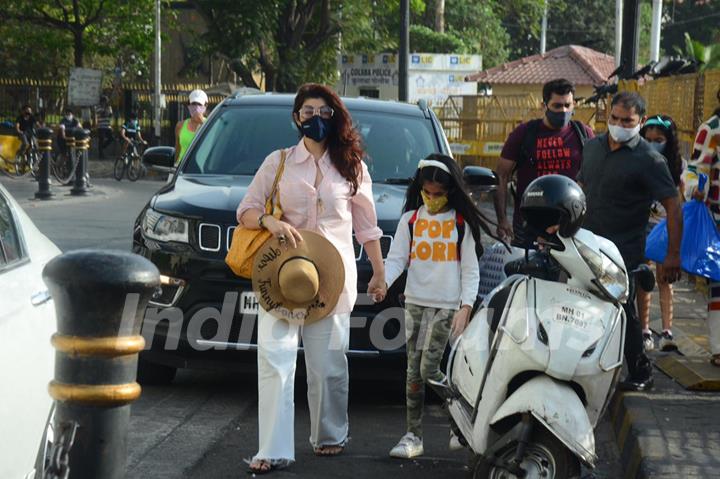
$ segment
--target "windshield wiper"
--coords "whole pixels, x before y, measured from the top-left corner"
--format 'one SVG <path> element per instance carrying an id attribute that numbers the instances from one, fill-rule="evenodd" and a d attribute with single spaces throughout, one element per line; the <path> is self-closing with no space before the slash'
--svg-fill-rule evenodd
<path id="1" fill-rule="evenodd" d="M 387 178 L 383 180 L 379 181 L 381 183 L 392 184 L 405 185 L 409 185 L 413 179 L 408 177 L 404 178 L 398 178 L 400 177 L 396 178 Z"/>

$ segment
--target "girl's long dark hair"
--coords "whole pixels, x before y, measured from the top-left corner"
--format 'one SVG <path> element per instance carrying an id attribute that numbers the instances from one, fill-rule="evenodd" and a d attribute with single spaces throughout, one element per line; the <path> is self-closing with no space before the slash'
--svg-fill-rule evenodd
<path id="1" fill-rule="evenodd" d="M 324 85 L 313 83 L 308 83 L 301 86 L 298 90 L 294 101 L 293 112 L 293 118 L 299 122 L 299 111 L 303 104 L 308 98 L 322 99 L 335 111 L 331 120 L 332 127 L 327 138 L 328 154 L 333 164 L 340 174 L 351 184 L 353 196 L 357 191 L 362 171 L 361 161 L 364 155 L 360 135 L 353 126 L 350 114 L 337 94 Z"/>
<path id="2" fill-rule="evenodd" d="M 453 158 L 445 155 L 435 153 L 428 156 L 425 160 L 433 160 L 441 162 L 448 167 L 450 174 L 437 167 L 429 166 L 417 170 L 413 179 L 407 190 L 403 213 L 417 209 L 423 204 L 421 193 L 424 182 L 428 181 L 440 184 L 448 191 L 448 206 L 461 215 L 471 231 L 476 244 L 476 251 L 479 258 L 483 253 L 481 242 L 480 229 L 490 236 L 500 241 L 491 231 L 487 223 L 492 223 L 476 206 L 467 189 L 459 166 Z"/>
<path id="3" fill-rule="evenodd" d="M 640 135 L 644 138 L 647 130 L 651 128 L 657 129 L 665 136 L 666 140 L 665 148 L 663 154 L 667 161 L 672 178 L 676 186 L 679 186 L 682 172 L 682 160 L 679 149 L 679 141 L 677 133 L 677 127 L 672 118 L 666 115 L 657 115 L 649 118 L 648 121 L 654 118 L 659 118 L 664 123 L 669 123 L 669 128 L 663 124 L 653 123 L 650 125 L 644 125 L 640 131 Z"/>

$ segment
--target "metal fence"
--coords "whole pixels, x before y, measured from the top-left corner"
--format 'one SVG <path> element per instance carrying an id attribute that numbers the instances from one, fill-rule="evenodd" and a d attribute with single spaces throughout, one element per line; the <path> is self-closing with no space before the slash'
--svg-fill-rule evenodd
<path id="1" fill-rule="evenodd" d="M 189 115 L 186 106 L 188 93 L 195 89 L 209 90 L 214 86 L 206 84 L 173 84 L 163 85 L 161 90 L 165 97 L 166 105 L 161 114 L 161 135 L 158 141 L 154 141 L 152 101 L 153 97 L 153 85 L 149 83 L 130 83 L 103 90 L 110 100 L 114 115 L 112 125 L 116 134 L 131 111 L 137 111 L 143 137 L 153 143 L 170 145 L 174 144 L 174 131 L 176 122 L 184 119 Z M 41 122 L 52 128 L 56 128 L 67 105 L 67 82 L 57 81 L 22 79 L 0 79 L 0 121 L 14 122 L 24 104 L 30 104 Z M 93 115 L 91 109 L 77 109 L 74 113 L 83 123 L 85 127 L 93 129 L 92 120 Z M 208 113 L 225 98 L 223 94 L 209 94 Z"/>
<path id="2" fill-rule="evenodd" d="M 514 95 L 498 95 L 486 96 L 474 95 L 450 96 L 441 107 L 437 108 L 436 112 L 448 138 L 454 157 L 463 165 L 479 165 L 494 169 L 507 136 L 522 122 L 541 117 L 543 113 L 541 99 L 529 93 Z M 593 126 L 598 109 L 594 106 L 590 107 L 578 106 L 574 118 Z"/>
<path id="3" fill-rule="evenodd" d="M 486 166 L 494 169 L 504 143 L 511 131 L 520 123 L 543 116 L 540 99 L 530 93 L 513 95 L 477 96 L 452 96 L 436 111 L 446 133 L 455 157 L 462 165 L 471 164 Z M 637 91 L 646 99 L 649 115 L 663 114 L 671 116 L 677 123 L 682 153 L 689 155 L 697 128 L 718 106 L 716 95 L 720 86 L 720 70 L 712 70 L 701 73 L 681 75 L 646 81 L 620 81 L 618 91 Z M 576 107 L 574 118 L 588 124 L 597 132 L 605 131 L 611 98 L 607 97 L 592 105 L 580 105 Z"/>

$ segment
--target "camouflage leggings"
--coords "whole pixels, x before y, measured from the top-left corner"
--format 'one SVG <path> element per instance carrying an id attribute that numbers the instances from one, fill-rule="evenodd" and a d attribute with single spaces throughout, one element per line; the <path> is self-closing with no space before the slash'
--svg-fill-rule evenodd
<path id="1" fill-rule="evenodd" d="M 425 307 L 410 304 L 405 304 L 405 319 L 407 362 L 406 395 L 407 419 L 407 430 L 422 438 L 422 419 L 424 402 L 425 382 L 430 379 L 438 381 L 443 379 L 444 375 L 439 368 L 448 339 L 454 310 Z"/>

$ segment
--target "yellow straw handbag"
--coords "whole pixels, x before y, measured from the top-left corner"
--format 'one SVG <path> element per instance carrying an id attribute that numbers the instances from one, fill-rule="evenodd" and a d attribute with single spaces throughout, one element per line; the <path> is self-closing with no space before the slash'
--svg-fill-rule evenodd
<path id="1" fill-rule="evenodd" d="M 230 248 L 225 259 L 226 263 L 236 275 L 250 280 L 252 276 L 253 260 L 255 254 L 272 235 L 267 229 L 249 229 L 239 224 L 234 231 Z M 282 216 L 282 212 L 277 191 L 279 181 L 283 173 L 285 164 L 286 154 L 286 150 L 281 150 L 281 159 L 275 177 L 270 195 L 266 200 L 265 207 L 265 213 L 269 214 L 278 219 Z"/>

